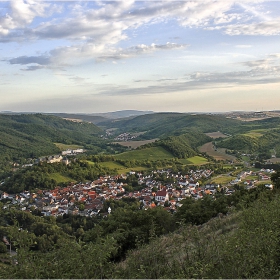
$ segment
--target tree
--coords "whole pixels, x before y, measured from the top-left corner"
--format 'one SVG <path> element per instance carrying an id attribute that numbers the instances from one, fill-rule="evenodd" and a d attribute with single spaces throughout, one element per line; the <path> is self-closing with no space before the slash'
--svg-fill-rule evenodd
<path id="1" fill-rule="evenodd" d="M 7 251 L 7 245 L 6 245 L 2 242 L 0 242 L 0 253 L 6 253 Z"/>
<path id="2" fill-rule="evenodd" d="M 276 189 L 280 189 L 280 171 L 275 172 L 277 173 L 272 174 L 271 179 L 272 183 L 273 181 L 274 186 Z"/>

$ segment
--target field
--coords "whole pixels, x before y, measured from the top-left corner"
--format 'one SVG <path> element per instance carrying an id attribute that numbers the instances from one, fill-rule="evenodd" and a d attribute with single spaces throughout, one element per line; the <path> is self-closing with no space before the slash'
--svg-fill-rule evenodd
<path id="1" fill-rule="evenodd" d="M 280 162 L 280 158 L 271 158 L 266 161 L 269 163 L 279 163 Z"/>
<path id="2" fill-rule="evenodd" d="M 201 152 L 204 152 L 208 154 L 208 155 L 213 157 L 217 160 L 231 160 L 235 161 L 237 159 L 233 156 L 229 155 L 225 153 L 225 149 L 221 148 L 220 148 L 216 150 L 214 148 L 212 142 L 208 142 L 199 148 L 200 153 Z"/>
<path id="3" fill-rule="evenodd" d="M 148 169 L 146 168 L 141 166 L 137 166 L 129 168 L 127 168 L 120 164 L 116 162 L 100 162 L 99 165 L 103 167 L 106 167 L 111 169 L 115 169 L 117 170 L 117 174 L 125 174 L 133 170 L 134 171 L 143 171 Z"/>
<path id="4" fill-rule="evenodd" d="M 263 136 L 263 134 L 259 132 L 253 130 L 251 131 L 241 135 L 248 136 L 254 138 L 258 138 L 262 136 Z"/>
<path id="5" fill-rule="evenodd" d="M 205 133 L 206 135 L 214 139 L 219 138 L 224 138 L 228 137 L 228 136 L 218 131 L 218 132 Z"/>
<path id="6" fill-rule="evenodd" d="M 201 165 L 204 164 L 208 163 L 208 160 L 205 158 L 199 156 L 195 156 L 190 158 L 184 159 L 180 159 L 179 161 L 183 164 Z"/>
<path id="7" fill-rule="evenodd" d="M 75 149 L 83 148 L 83 146 L 75 145 L 69 145 L 61 143 L 53 143 L 62 151 L 64 151 L 68 149 L 72 150 Z"/>
<path id="8" fill-rule="evenodd" d="M 57 173 L 51 173 L 50 175 L 49 173 L 49 178 L 52 179 L 56 180 L 56 182 L 60 183 L 71 182 L 76 181 L 71 178 L 66 176 L 61 175 L 63 174 Z"/>
<path id="9" fill-rule="evenodd" d="M 161 147 L 150 147 L 152 148 L 148 148 L 140 150 L 135 150 L 127 152 L 125 152 L 115 156 L 116 159 L 125 160 L 158 160 L 169 159 L 173 158 L 173 155 Z"/>
<path id="10" fill-rule="evenodd" d="M 134 149 L 135 149 L 146 144 L 152 143 L 156 141 L 157 140 L 159 139 L 151 139 L 151 140 L 135 141 L 118 142 L 113 142 L 113 144 L 117 144 L 128 147 Z"/>
<path id="11" fill-rule="evenodd" d="M 237 177 L 229 176 L 217 175 L 219 176 L 210 179 L 208 183 L 214 183 L 222 185 L 226 185 L 236 178 Z"/>

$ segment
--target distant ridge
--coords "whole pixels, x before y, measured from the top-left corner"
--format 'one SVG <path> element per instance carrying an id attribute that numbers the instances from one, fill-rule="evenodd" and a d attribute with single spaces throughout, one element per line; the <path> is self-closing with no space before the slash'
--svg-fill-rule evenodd
<path id="1" fill-rule="evenodd" d="M 120 111 L 111 112 L 103 113 L 49 113 L 41 112 L 41 114 L 48 115 L 52 115 L 71 120 L 79 120 L 94 123 L 92 124 L 97 124 L 104 121 L 108 120 L 133 117 L 149 114 L 153 114 L 155 112 L 151 111 L 147 111 L 129 110 L 122 110 Z M 0 114 L 10 115 L 33 114 L 40 114 L 40 112 L 20 112 L 6 111 L 2 111 Z"/>
<path id="2" fill-rule="evenodd" d="M 123 110 L 119 111 L 103 113 L 93 113 L 89 115 L 96 116 L 101 116 L 105 118 L 113 119 L 124 118 L 135 116 L 137 116 L 149 114 L 153 114 L 155 112 L 151 111 L 147 111 L 129 110 Z"/>

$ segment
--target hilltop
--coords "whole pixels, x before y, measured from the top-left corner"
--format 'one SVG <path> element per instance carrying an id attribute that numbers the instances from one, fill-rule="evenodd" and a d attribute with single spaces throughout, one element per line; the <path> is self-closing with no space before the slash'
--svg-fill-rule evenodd
<path id="1" fill-rule="evenodd" d="M 238 130 L 242 125 L 241 121 L 230 119 L 223 116 L 202 114 L 195 115 L 180 113 L 155 113 L 153 114 L 144 115 L 126 119 L 121 119 L 108 121 L 99 123 L 99 125 L 107 129 L 117 129 L 117 133 L 121 133 L 126 131 L 135 132 L 143 132 L 140 138 L 145 139 L 150 139 L 160 137 L 166 137 L 172 135 L 179 135 L 184 133 L 191 128 L 204 132 L 223 131 L 223 132 L 232 133 Z"/>
<path id="2" fill-rule="evenodd" d="M 102 130 L 93 124 L 82 122 L 79 123 L 65 120 L 61 118 L 53 116 L 49 116 L 41 114 L 21 115 L 6 115 L 0 114 L 0 128 L 1 132 L 0 147 L 0 157 L 9 159 L 28 158 L 43 156 L 59 152 L 61 150 L 54 144 L 57 143 L 83 145 L 96 141 L 97 135 L 102 133 Z"/>

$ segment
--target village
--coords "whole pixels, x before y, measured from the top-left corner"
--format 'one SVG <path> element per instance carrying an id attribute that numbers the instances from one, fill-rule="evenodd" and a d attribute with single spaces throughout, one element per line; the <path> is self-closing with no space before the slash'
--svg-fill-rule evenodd
<path id="1" fill-rule="evenodd" d="M 110 200 L 121 200 L 125 198 L 139 201 L 141 209 L 145 210 L 156 207 L 164 207 L 165 210 L 174 213 L 178 207 L 182 206 L 181 200 L 188 198 L 200 199 L 207 195 L 211 196 L 214 200 L 216 194 L 221 192 L 225 195 L 231 195 L 235 190 L 234 185 L 241 184 L 247 189 L 254 188 L 258 183 L 262 183 L 272 190 L 273 186 L 269 183 L 270 175 L 276 171 L 269 169 L 262 169 L 258 171 L 243 171 L 238 174 L 236 179 L 225 185 L 212 183 L 200 184 L 201 181 L 209 181 L 213 173 L 213 170 L 198 169 L 198 170 L 190 170 L 187 175 L 175 174 L 170 170 L 161 170 L 153 171 L 148 175 L 132 171 L 125 175 L 109 176 L 101 177 L 94 181 L 83 183 L 72 183 L 65 187 L 57 187 L 51 190 L 38 190 L 32 193 L 27 191 L 17 194 L 9 194 L 3 191 L 1 195 L 1 200 L 6 202 L 3 208 L 16 207 L 23 211 L 29 212 L 36 209 L 41 212 L 44 216 L 52 216 L 56 217 L 60 215 L 69 214 L 85 216 L 107 216 L 111 211 L 110 207 L 105 209 L 104 202 Z M 137 178 L 139 187 L 136 191 L 124 181 L 131 175 Z M 246 176 L 258 175 L 259 180 L 246 180 Z M 159 176 L 164 177 L 169 183 L 156 179 Z"/>

